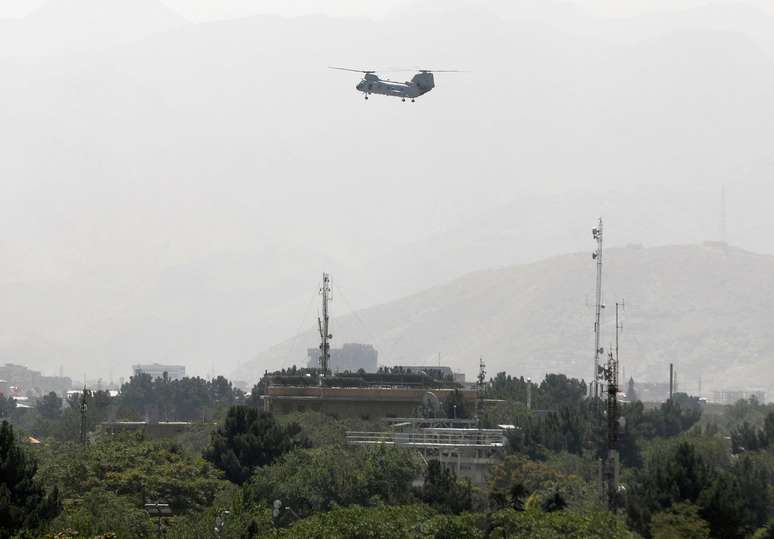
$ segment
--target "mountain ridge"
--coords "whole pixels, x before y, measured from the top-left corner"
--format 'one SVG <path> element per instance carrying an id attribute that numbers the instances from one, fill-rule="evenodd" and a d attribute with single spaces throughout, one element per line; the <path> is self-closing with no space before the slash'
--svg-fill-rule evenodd
<path id="1" fill-rule="evenodd" d="M 593 316 L 590 302 L 593 297 L 594 266 L 589 253 L 570 253 L 527 264 L 479 271 L 395 301 L 333 319 L 334 346 L 353 341 L 375 344 L 380 353 L 380 364 L 434 364 L 440 351 L 441 362 L 473 375 L 480 356 L 485 358 L 491 374 L 501 370 L 538 378 L 547 372 L 563 372 L 588 380 L 593 354 Z M 774 354 L 774 335 L 761 320 L 774 314 L 774 274 L 774 258 L 713 242 L 702 244 L 650 247 L 632 246 L 605 250 L 604 273 L 606 308 L 601 341 L 607 346 L 614 338 L 613 306 L 617 300 L 625 301 L 622 363 L 627 374 L 643 381 L 663 381 L 670 361 L 679 367 L 685 389 L 692 390 L 701 375 L 705 389 L 760 385 L 773 370 L 765 361 Z M 305 349 L 316 345 L 314 330 L 269 348 L 234 374 L 242 379 L 268 368 L 305 363 Z"/>

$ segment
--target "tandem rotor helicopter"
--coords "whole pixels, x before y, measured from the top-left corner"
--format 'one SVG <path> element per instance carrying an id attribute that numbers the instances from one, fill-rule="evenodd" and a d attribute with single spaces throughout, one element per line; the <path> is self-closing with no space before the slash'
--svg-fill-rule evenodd
<path id="1" fill-rule="evenodd" d="M 462 72 L 458 70 L 431 70 L 425 69 L 411 70 L 417 72 L 410 81 L 400 82 L 381 79 L 374 70 L 363 70 L 338 67 L 330 67 L 330 69 L 355 72 L 364 74 L 363 79 L 356 85 L 356 89 L 364 94 L 365 101 L 369 99 L 369 95 L 375 94 L 398 97 L 404 102 L 409 99 L 413 102 L 419 97 L 431 91 L 435 86 L 433 73 L 445 73 Z M 397 70 L 389 70 L 395 72 Z"/>

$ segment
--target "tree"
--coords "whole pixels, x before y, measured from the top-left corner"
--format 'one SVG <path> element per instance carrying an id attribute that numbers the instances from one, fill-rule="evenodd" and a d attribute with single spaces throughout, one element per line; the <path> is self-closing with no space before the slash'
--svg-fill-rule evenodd
<path id="1" fill-rule="evenodd" d="M 246 406 L 234 406 L 229 409 L 223 426 L 218 428 L 212 435 L 210 446 L 204 453 L 205 458 L 222 470 L 230 481 L 241 485 L 248 480 L 256 468 L 270 464 L 282 455 L 303 444 L 299 437 L 301 427 L 292 423 L 286 426 L 280 425 L 270 413 L 259 411 L 254 408 Z"/>
<path id="2" fill-rule="evenodd" d="M 469 511 L 472 506 L 472 489 L 469 481 L 462 483 L 457 480 L 456 474 L 448 468 L 444 468 L 438 460 L 430 460 L 427 466 L 422 494 L 423 501 L 442 512 L 458 514 L 464 511 Z"/>
<path id="3" fill-rule="evenodd" d="M 38 401 L 37 405 L 37 409 L 42 418 L 51 420 L 61 418 L 63 400 L 57 396 L 55 392 L 51 392 Z"/>
<path id="4" fill-rule="evenodd" d="M 297 449 L 286 454 L 273 464 L 257 469 L 252 479 L 245 488 L 249 499 L 269 506 L 277 499 L 303 517 L 316 512 L 326 512 L 337 506 L 391 504 L 402 504 L 414 501 L 411 485 L 421 470 L 417 457 L 413 452 L 400 448 L 380 446 L 365 448 L 359 447 L 351 448 L 328 445 L 323 447 Z"/>
<path id="5" fill-rule="evenodd" d="M 4 395 L 0 394 L 0 418 L 9 417 L 16 408 L 16 401 L 10 396 L 6 398 Z"/>
<path id="6" fill-rule="evenodd" d="M 60 512 L 61 506 L 58 489 L 54 487 L 48 494 L 35 477 L 37 470 L 37 462 L 31 457 L 17 444 L 13 429 L 7 421 L 3 421 L 0 427 L 0 523 L 0 539 L 6 539 L 12 537 L 16 531 L 26 529 L 35 531 L 43 527 Z"/>
<path id="7" fill-rule="evenodd" d="M 556 490 L 541 502 L 541 509 L 545 512 L 549 513 L 563 510 L 567 507 L 567 503 L 564 498 L 558 490 Z"/>
<path id="8" fill-rule="evenodd" d="M 64 499 L 86 500 L 92 491 L 111 492 L 139 508 L 147 501 L 164 501 L 169 503 L 175 514 L 188 514 L 199 511 L 211 505 L 219 493 L 233 486 L 223 478 L 222 472 L 203 459 L 200 455 L 185 451 L 179 444 L 170 441 L 156 442 L 146 441 L 132 433 L 99 439 L 85 450 L 77 443 L 52 443 L 39 448 L 41 456 L 40 477 L 43 484 L 59 484 Z M 72 508 L 68 506 L 67 515 L 71 514 Z"/>
<path id="9" fill-rule="evenodd" d="M 152 537 L 155 532 L 156 525 L 138 503 L 132 503 L 128 497 L 119 497 L 112 492 L 97 488 L 93 488 L 76 504 L 68 505 L 61 515 L 51 523 L 51 530 L 65 530 L 77 532 L 76 537 L 93 537 L 103 534 L 114 533 L 118 537 Z"/>
<path id="10" fill-rule="evenodd" d="M 700 515 L 700 508 L 694 504 L 686 503 L 678 503 L 669 508 L 668 510 L 657 513 L 653 517 L 651 525 L 651 532 L 654 539 L 708 539 L 710 536 L 710 529 L 708 524 Z"/>
<path id="11" fill-rule="evenodd" d="M 522 512 L 506 509 L 492 514 L 490 518 L 491 533 L 487 537 L 498 538 L 529 538 L 552 539 L 578 538 L 591 539 L 629 539 L 632 535 L 615 515 L 605 512 L 588 512 L 580 513 L 572 511 L 557 511 L 548 513 L 537 510 L 528 509 Z"/>

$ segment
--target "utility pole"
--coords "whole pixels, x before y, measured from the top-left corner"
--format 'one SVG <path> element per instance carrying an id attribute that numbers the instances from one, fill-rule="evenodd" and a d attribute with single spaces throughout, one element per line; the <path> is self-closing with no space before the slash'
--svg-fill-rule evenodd
<path id="1" fill-rule="evenodd" d="M 330 277 L 328 273 L 323 273 L 323 281 L 320 293 L 322 296 L 322 316 L 318 318 L 318 324 L 321 341 L 320 348 L 321 352 L 320 361 L 320 368 L 323 376 L 327 375 L 330 365 L 330 347 L 329 340 L 333 338 L 329 331 L 329 320 L 328 305 L 331 298 Z"/>
<path id="2" fill-rule="evenodd" d="M 597 245 L 592 257 L 596 262 L 596 289 L 595 320 L 594 326 L 595 338 L 594 369 L 591 384 L 589 390 L 589 396 L 595 398 L 601 398 L 600 383 L 601 378 L 600 357 L 605 353 L 600 344 L 601 316 L 603 308 L 602 299 L 602 273 L 603 251 L 603 222 L 601 216 L 598 221 L 598 225 L 592 229 L 592 234 Z"/>

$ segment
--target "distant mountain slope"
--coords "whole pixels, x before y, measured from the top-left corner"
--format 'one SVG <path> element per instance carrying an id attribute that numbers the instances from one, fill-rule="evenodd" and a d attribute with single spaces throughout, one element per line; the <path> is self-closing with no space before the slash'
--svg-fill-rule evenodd
<path id="1" fill-rule="evenodd" d="M 676 363 L 685 390 L 695 389 L 699 376 L 703 376 L 704 388 L 770 385 L 774 377 L 774 333 L 770 321 L 774 313 L 774 257 L 757 255 L 734 248 L 690 245 L 647 248 L 636 247 L 606 250 L 605 263 L 605 296 L 607 304 L 603 326 L 603 344 L 611 343 L 614 337 L 614 302 L 625 298 L 621 347 L 624 372 L 641 380 L 657 381 L 665 379 L 669 362 Z M 545 259 L 536 263 L 475 273 L 406 298 L 333 320 L 334 342 L 373 342 L 379 350 L 381 364 L 433 363 L 441 352 L 441 361 L 473 375 L 480 356 L 485 358 L 491 375 L 500 370 L 537 377 L 556 370 L 588 379 L 593 355 L 592 310 L 594 267 L 589 252 Z M 313 331 L 273 347 L 239 370 L 237 377 L 252 380 L 266 368 L 302 363 L 305 349 L 317 342 Z"/>

